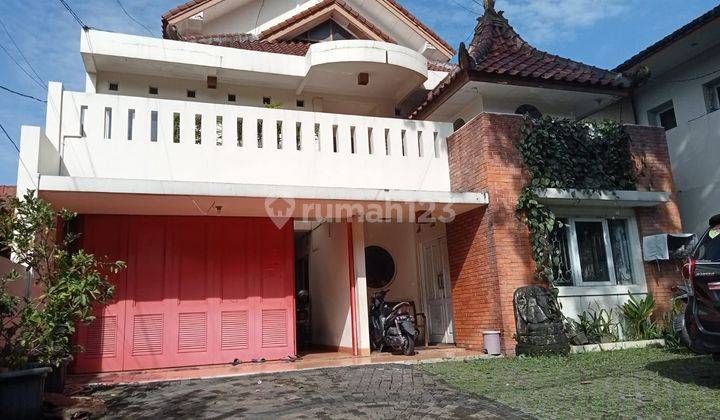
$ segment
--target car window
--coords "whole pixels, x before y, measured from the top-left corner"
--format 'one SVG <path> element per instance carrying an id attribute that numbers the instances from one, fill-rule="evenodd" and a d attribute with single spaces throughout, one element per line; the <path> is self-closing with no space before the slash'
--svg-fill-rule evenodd
<path id="1" fill-rule="evenodd" d="M 696 251 L 695 259 L 699 261 L 705 261 L 720 262 L 720 234 L 711 234 L 712 231 L 705 234 L 700 242 Z"/>

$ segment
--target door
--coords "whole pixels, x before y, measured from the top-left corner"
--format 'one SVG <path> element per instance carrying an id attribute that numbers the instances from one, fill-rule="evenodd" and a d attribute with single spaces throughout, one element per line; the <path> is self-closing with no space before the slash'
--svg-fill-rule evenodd
<path id="1" fill-rule="evenodd" d="M 427 317 L 429 341 L 433 343 L 454 343 L 452 299 L 446 241 L 444 237 L 427 242 L 421 244 L 422 251 L 421 255 L 422 261 L 422 279 Z"/>
<path id="2" fill-rule="evenodd" d="M 78 355 L 76 372 L 94 372 L 218 364 L 264 358 L 268 360 L 279 359 L 295 354 L 293 248 L 292 223 L 278 230 L 270 219 L 252 218 L 178 217 L 154 216 L 84 216 L 83 246 L 90 252 L 127 262 L 127 268 L 117 280 L 118 292 L 114 301 L 100 311 L 98 319 L 90 325 L 79 329 L 78 343 L 95 350 Z"/>

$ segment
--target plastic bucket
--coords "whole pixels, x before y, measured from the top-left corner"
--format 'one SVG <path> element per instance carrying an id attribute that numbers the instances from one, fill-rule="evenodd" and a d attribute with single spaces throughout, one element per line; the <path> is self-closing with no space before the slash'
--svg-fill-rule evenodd
<path id="1" fill-rule="evenodd" d="M 500 331 L 483 331 L 483 340 L 484 352 L 490 355 L 498 356 L 502 354 L 501 347 L 500 335 Z"/>

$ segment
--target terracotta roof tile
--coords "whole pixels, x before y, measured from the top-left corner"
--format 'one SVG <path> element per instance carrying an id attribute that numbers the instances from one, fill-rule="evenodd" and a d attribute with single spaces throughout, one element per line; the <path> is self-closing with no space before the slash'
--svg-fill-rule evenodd
<path id="1" fill-rule="evenodd" d="M 468 63 L 466 68 L 461 70 L 480 75 L 508 75 L 542 82 L 548 80 L 590 87 L 595 86 L 623 89 L 629 87 L 630 81 L 617 73 L 561 57 L 534 48 L 518 35 L 501 12 L 489 9 L 478 21 L 473 39 L 466 51 L 462 45 L 459 61 Z M 430 93 L 425 101 L 411 114 L 410 118 L 416 117 L 438 97 L 457 77 L 454 71 Z"/>
<path id="2" fill-rule="evenodd" d="M 15 196 L 16 192 L 16 188 L 15 186 L 7 185 L 0 185 L 0 198 L 12 196 Z"/>
<path id="3" fill-rule="evenodd" d="M 248 50 L 288 55 L 305 56 L 311 44 L 299 42 L 287 42 L 258 40 L 249 34 L 219 34 L 217 35 L 189 36 L 184 36 L 181 40 L 189 42 Z"/>

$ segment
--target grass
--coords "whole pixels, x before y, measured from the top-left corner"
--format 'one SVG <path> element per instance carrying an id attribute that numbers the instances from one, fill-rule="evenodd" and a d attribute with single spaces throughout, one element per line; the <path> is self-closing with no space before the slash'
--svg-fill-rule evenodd
<path id="1" fill-rule="evenodd" d="M 717 418 L 720 414 L 720 364 L 707 357 L 696 356 L 690 353 L 660 349 L 636 349 L 630 350 L 581 354 L 564 357 L 512 358 L 441 363 L 422 365 L 423 369 L 441 378 L 451 386 L 501 402 L 511 407 L 541 418 L 648 418 Z"/>

